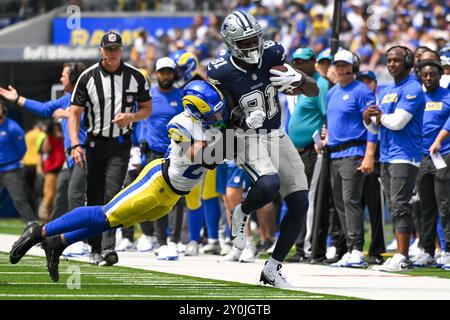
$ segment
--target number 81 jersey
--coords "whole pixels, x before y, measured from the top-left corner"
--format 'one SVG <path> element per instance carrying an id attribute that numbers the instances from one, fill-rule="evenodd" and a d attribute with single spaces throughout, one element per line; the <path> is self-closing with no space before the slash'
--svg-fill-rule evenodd
<path id="1" fill-rule="evenodd" d="M 271 75 L 269 71 L 273 66 L 282 65 L 285 61 L 285 53 L 284 49 L 280 43 L 272 41 L 265 41 L 263 52 L 258 65 L 252 70 L 246 70 L 240 67 L 236 64 L 233 56 L 228 53 L 224 56 L 211 61 L 207 66 L 206 73 L 210 81 L 226 91 L 231 95 L 235 106 L 241 106 L 247 117 L 251 111 L 261 110 L 266 113 L 266 118 L 261 129 L 279 129 L 281 118 L 280 106 L 277 91 L 271 84 L 269 78 Z"/>

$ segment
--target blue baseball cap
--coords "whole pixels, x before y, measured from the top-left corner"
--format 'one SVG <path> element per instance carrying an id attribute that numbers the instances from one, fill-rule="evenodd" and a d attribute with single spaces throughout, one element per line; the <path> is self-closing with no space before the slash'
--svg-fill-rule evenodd
<path id="1" fill-rule="evenodd" d="M 326 59 L 331 61 L 333 60 L 333 56 L 331 54 L 331 49 L 329 48 L 327 49 L 326 49 L 321 52 L 320 53 L 317 58 L 317 62 L 321 62 L 319 61 Z"/>
<path id="2" fill-rule="evenodd" d="M 366 71 L 361 71 L 356 74 L 356 79 L 359 80 L 362 78 L 368 78 L 372 80 L 377 81 L 377 78 L 374 72 L 370 70 L 364 70 Z"/>
<path id="3" fill-rule="evenodd" d="M 315 53 L 314 52 L 311 48 L 307 47 L 303 47 L 305 48 L 300 48 L 296 49 L 292 56 L 293 61 L 294 59 L 309 60 L 316 57 Z"/>

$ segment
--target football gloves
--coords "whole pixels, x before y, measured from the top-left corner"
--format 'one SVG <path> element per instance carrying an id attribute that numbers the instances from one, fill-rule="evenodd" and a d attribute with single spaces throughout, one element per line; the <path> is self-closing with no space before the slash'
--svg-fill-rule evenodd
<path id="1" fill-rule="evenodd" d="M 266 117 L 265 112 L 264 112 L 260 110 L 258 110 L 250 112 L 249 116 L 245 119 L 247 126 L 251 129 L 255 129 L 260 128 L 263 124 Z"/>
<path id="2" fill-rule="evenodd" d="M 273 86 L 277 87 L 277 90 L 281 92 L 288 91 L 288 92 L 296 88 L 299 85 L 292 85 L 296 82 L 301 84 L 304 80 L 302 75 L 294 69 L 290 64 L 284 63 L 283 65 L 289 70 L 284 72 L 279 70 L 274 69 L 270 69 L 270 72 L 273 76 L 269 78 Z"/>

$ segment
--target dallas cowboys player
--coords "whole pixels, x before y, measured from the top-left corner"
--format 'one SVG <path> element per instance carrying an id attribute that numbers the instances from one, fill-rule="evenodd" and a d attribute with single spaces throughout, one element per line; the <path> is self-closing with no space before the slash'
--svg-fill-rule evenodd
<path id="1" fill-rule="evenodd" d="M 280 192 L 287 204 L 288 211 L 280 225 L 280 234 L 273 255 L 266 263 L 261 275 L 260 282 L 282 288 L 291 286 L 280 273 L 281 264 L 295 241 L 308 207 L 307 182 L 302 161 L 290 139 L 280 126 L 280 107 L 276 87 L 287 94 L 302 93 L 308 96 L 317 96 L 318 88 L 314 80 L 302 72 L 294 69 L 291 65 L 287 64 L 284 49 L 279 43 L 272 41 L 263 41 L 261 26 L 253 16 L 240 11 L 235 11 L 226 17 L 221 28 L 221 34 L 230 53 L 210 62 L 207 68 L 207 76 L 226 96 L 231 107 L 241 108 L 246 128 L 256 129 L 257 135 L 239 135 L 237 139 L 246 139 L 244 152 L 237 154 L 237 161 L 251 178 L 253 185 L 244 201 L 232 210 L 231 237 L 235 246 L 240 249 L 245 248 L 246 236 L 245 232 L 248 215 L 252 212 L 271 202 Z M 283 64 L 287 71 L 270 69 Z M 271 145 L 278 145 L 278 148 L 265 148 Z M 247 148 L 257 144 L 258 148 Z"/>

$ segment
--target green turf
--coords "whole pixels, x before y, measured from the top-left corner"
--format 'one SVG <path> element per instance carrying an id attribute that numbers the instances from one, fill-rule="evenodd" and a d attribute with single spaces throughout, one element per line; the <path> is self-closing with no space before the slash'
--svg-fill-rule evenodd
<path id="1" fill-rule="evenodd" d="M 441 278 L 450 279 L 450 271 L 443 270 L 442 268 L 421 268 L 419 269 L 414 269 L 410 271 L 406 272 L 402 272 L 402 274 L 406 274 L 416 276 L 421 276 L 434 277 Z"/>
<path id="2" fill-rule="evenodd" d="M 0 218 L 0 234 L 16 234 L 18 235 L 22 233 L 23 229 L 24 223 L 21 219 L 15 218 Z"/>
<path id="3" fill-rule="evenodd" d="M 87 299 L 100 300 L 113 298 L 118 300 L 127 299 L 174 300 L 243 300 L 247 299 L 266 300 L 325 300 L 356 299 L 346 297 L 277 289 L 267 287 L 177 275 L 122 267 L 99 267 L 75 261 L 61 261 L 60 268 L 61 277 L 59 283 L 51 283 L 45 267 L 45 258 L 28 256 L 23 258 L 19 264 L 15 265 L 9 264 L 7 253 L 0 253 L 0 299 L 68 299 L 72 300 Z M 80 268 L 80 289 L 69 289 L 67 283 L 75 286 L 72 280 L 76 278 L 73 273 L 74 268 Z"/>

